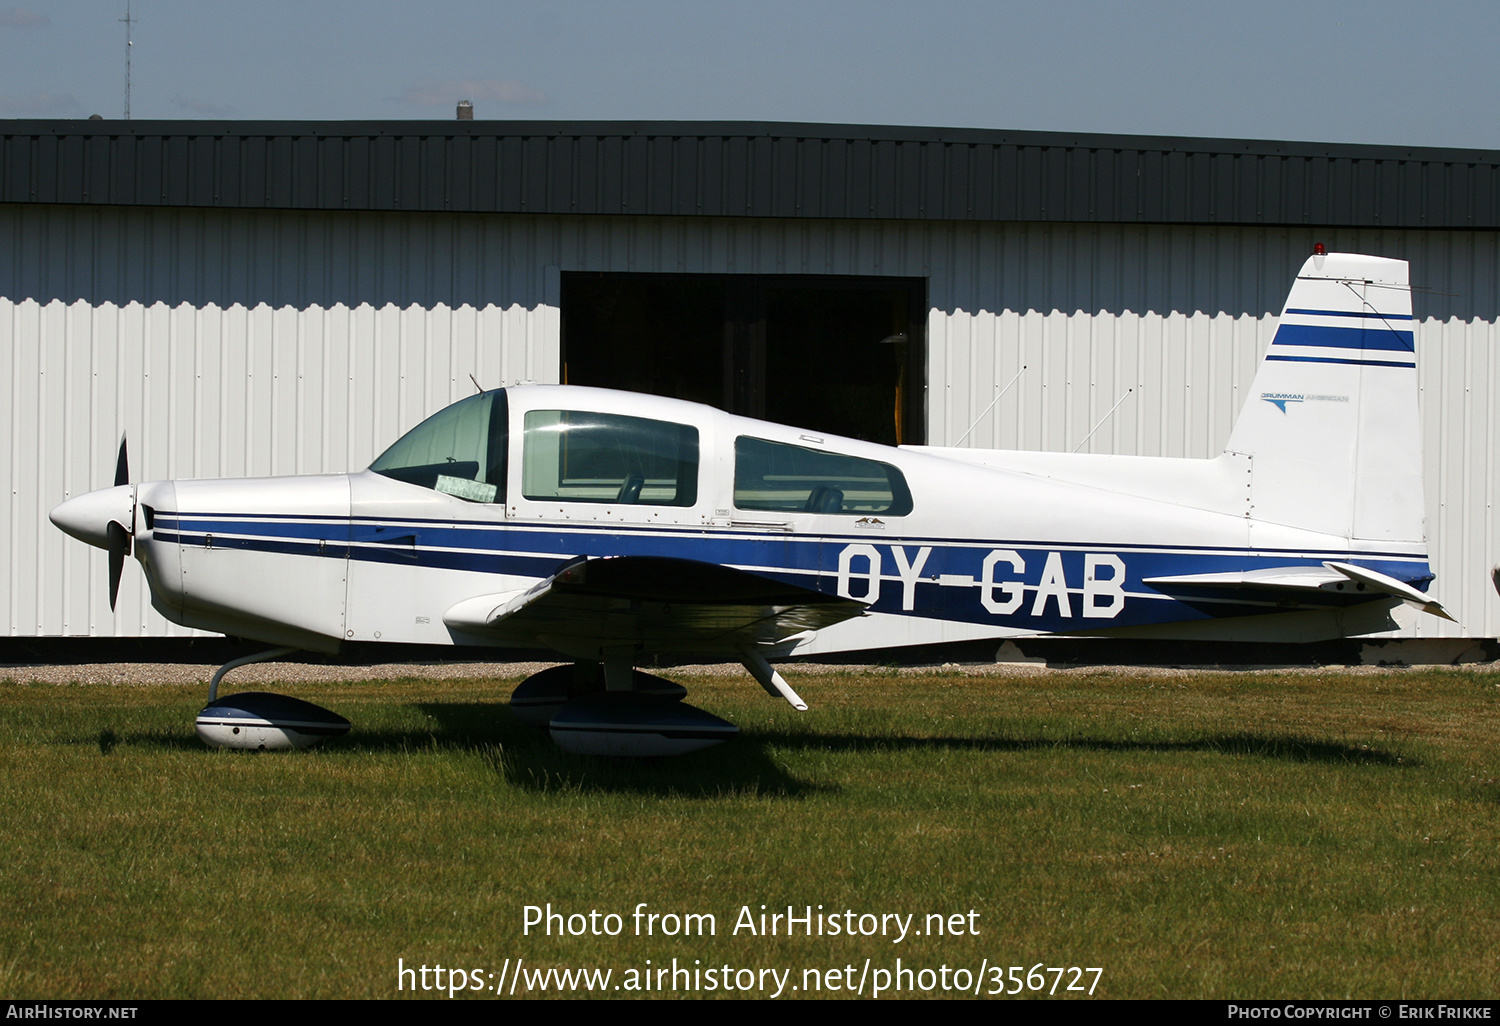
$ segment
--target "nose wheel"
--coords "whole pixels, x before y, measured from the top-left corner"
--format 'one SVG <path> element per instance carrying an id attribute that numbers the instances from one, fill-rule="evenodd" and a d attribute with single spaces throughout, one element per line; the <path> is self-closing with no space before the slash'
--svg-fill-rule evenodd
<path id="1" fill-rule="evenodd" d="M 229 661 L 219 668 L 210 680 L 208 705 L 197 715 L 195 726 L 198 737 L 211 747 L 259 750 L 284 750 L 310 747 L 331 737 L 341 736 L 351 729 L 350 721 L 318 705 L 293 697 L 266 692 L 244 692 L 220 699 L 217 694 L 219 684 L 230 671 L 247 664 L 275 659 L 294 653 L 296 648 L 280 647 Z"/>

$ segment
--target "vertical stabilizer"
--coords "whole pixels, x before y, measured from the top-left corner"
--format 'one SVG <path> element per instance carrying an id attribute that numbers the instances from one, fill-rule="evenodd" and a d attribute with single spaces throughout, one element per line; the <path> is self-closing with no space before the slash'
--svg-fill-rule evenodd
<path id="1" fill-rule="evenodd" d="M 1407 262 L 1368 255 L 1316 254 L 1304 264 L 1289 295 L 1278 326 L 1225 450 L 1251 456 L 1251 518 L 1359 540 L 1420 543 L 1424 540 L 1422 470 L 1413 321 Z"/>

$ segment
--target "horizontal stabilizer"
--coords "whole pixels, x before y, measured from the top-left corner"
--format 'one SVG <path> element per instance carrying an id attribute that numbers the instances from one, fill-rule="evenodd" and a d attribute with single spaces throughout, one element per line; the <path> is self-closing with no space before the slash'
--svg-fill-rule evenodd
<path id="1" fill-rule="evenodd" d="M 774 644 L 799 633 L 818 630 L 862 614 L 867 604 L 728 567 L 671 557 L 624 556 L 575 559 L 529 590 L 476 597 L 456 604 L 443 617 L 451 630 L 555 648 L 577 657 L 594 658 L 605 649 L 625 647 L 638 651 L 720 653 L 740 658 L 745 647 Z"/>
<path id="2" fill-rule="evenodd" d="M 1345 563 L 1329 561 L 1319 566 L 1296 566 L 1265 568 L 1248 571 L 1146 578 L 1143 583 L 1164 592 L 1185 588 L 1221 589 L 1227 592 L 1280 592 L 1290 595 L 1309 591 L 1392 596 L 1428 613 L 1453 620 L 1440 604 L 1411 585 L 1379 572 Z"/>

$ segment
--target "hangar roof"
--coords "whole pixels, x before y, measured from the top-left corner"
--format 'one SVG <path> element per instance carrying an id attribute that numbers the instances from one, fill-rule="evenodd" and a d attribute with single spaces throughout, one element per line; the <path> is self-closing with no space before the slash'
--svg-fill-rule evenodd
<path id="1" fill-rule="evenodd" d="M 1161 223 L 1495 229 L 1500 226 L 1500 152 L 1474 150 L 907 127 L 741 122 L 361 121 L 336 122 L 19 120 L 0 123 L 0 202 L 329 210 Z"/>

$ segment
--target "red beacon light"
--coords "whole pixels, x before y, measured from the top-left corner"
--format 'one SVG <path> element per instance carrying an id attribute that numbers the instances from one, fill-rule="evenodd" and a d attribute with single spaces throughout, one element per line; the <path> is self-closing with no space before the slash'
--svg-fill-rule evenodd
<path id="1" fill-rule="evenodd" d="M 1320 242 L 1315 244 L 1313 251 L 1313 255 L 1318 256 L 1322 256 L 1326 255 L 1326 249 L 1324 244 Z"/>

